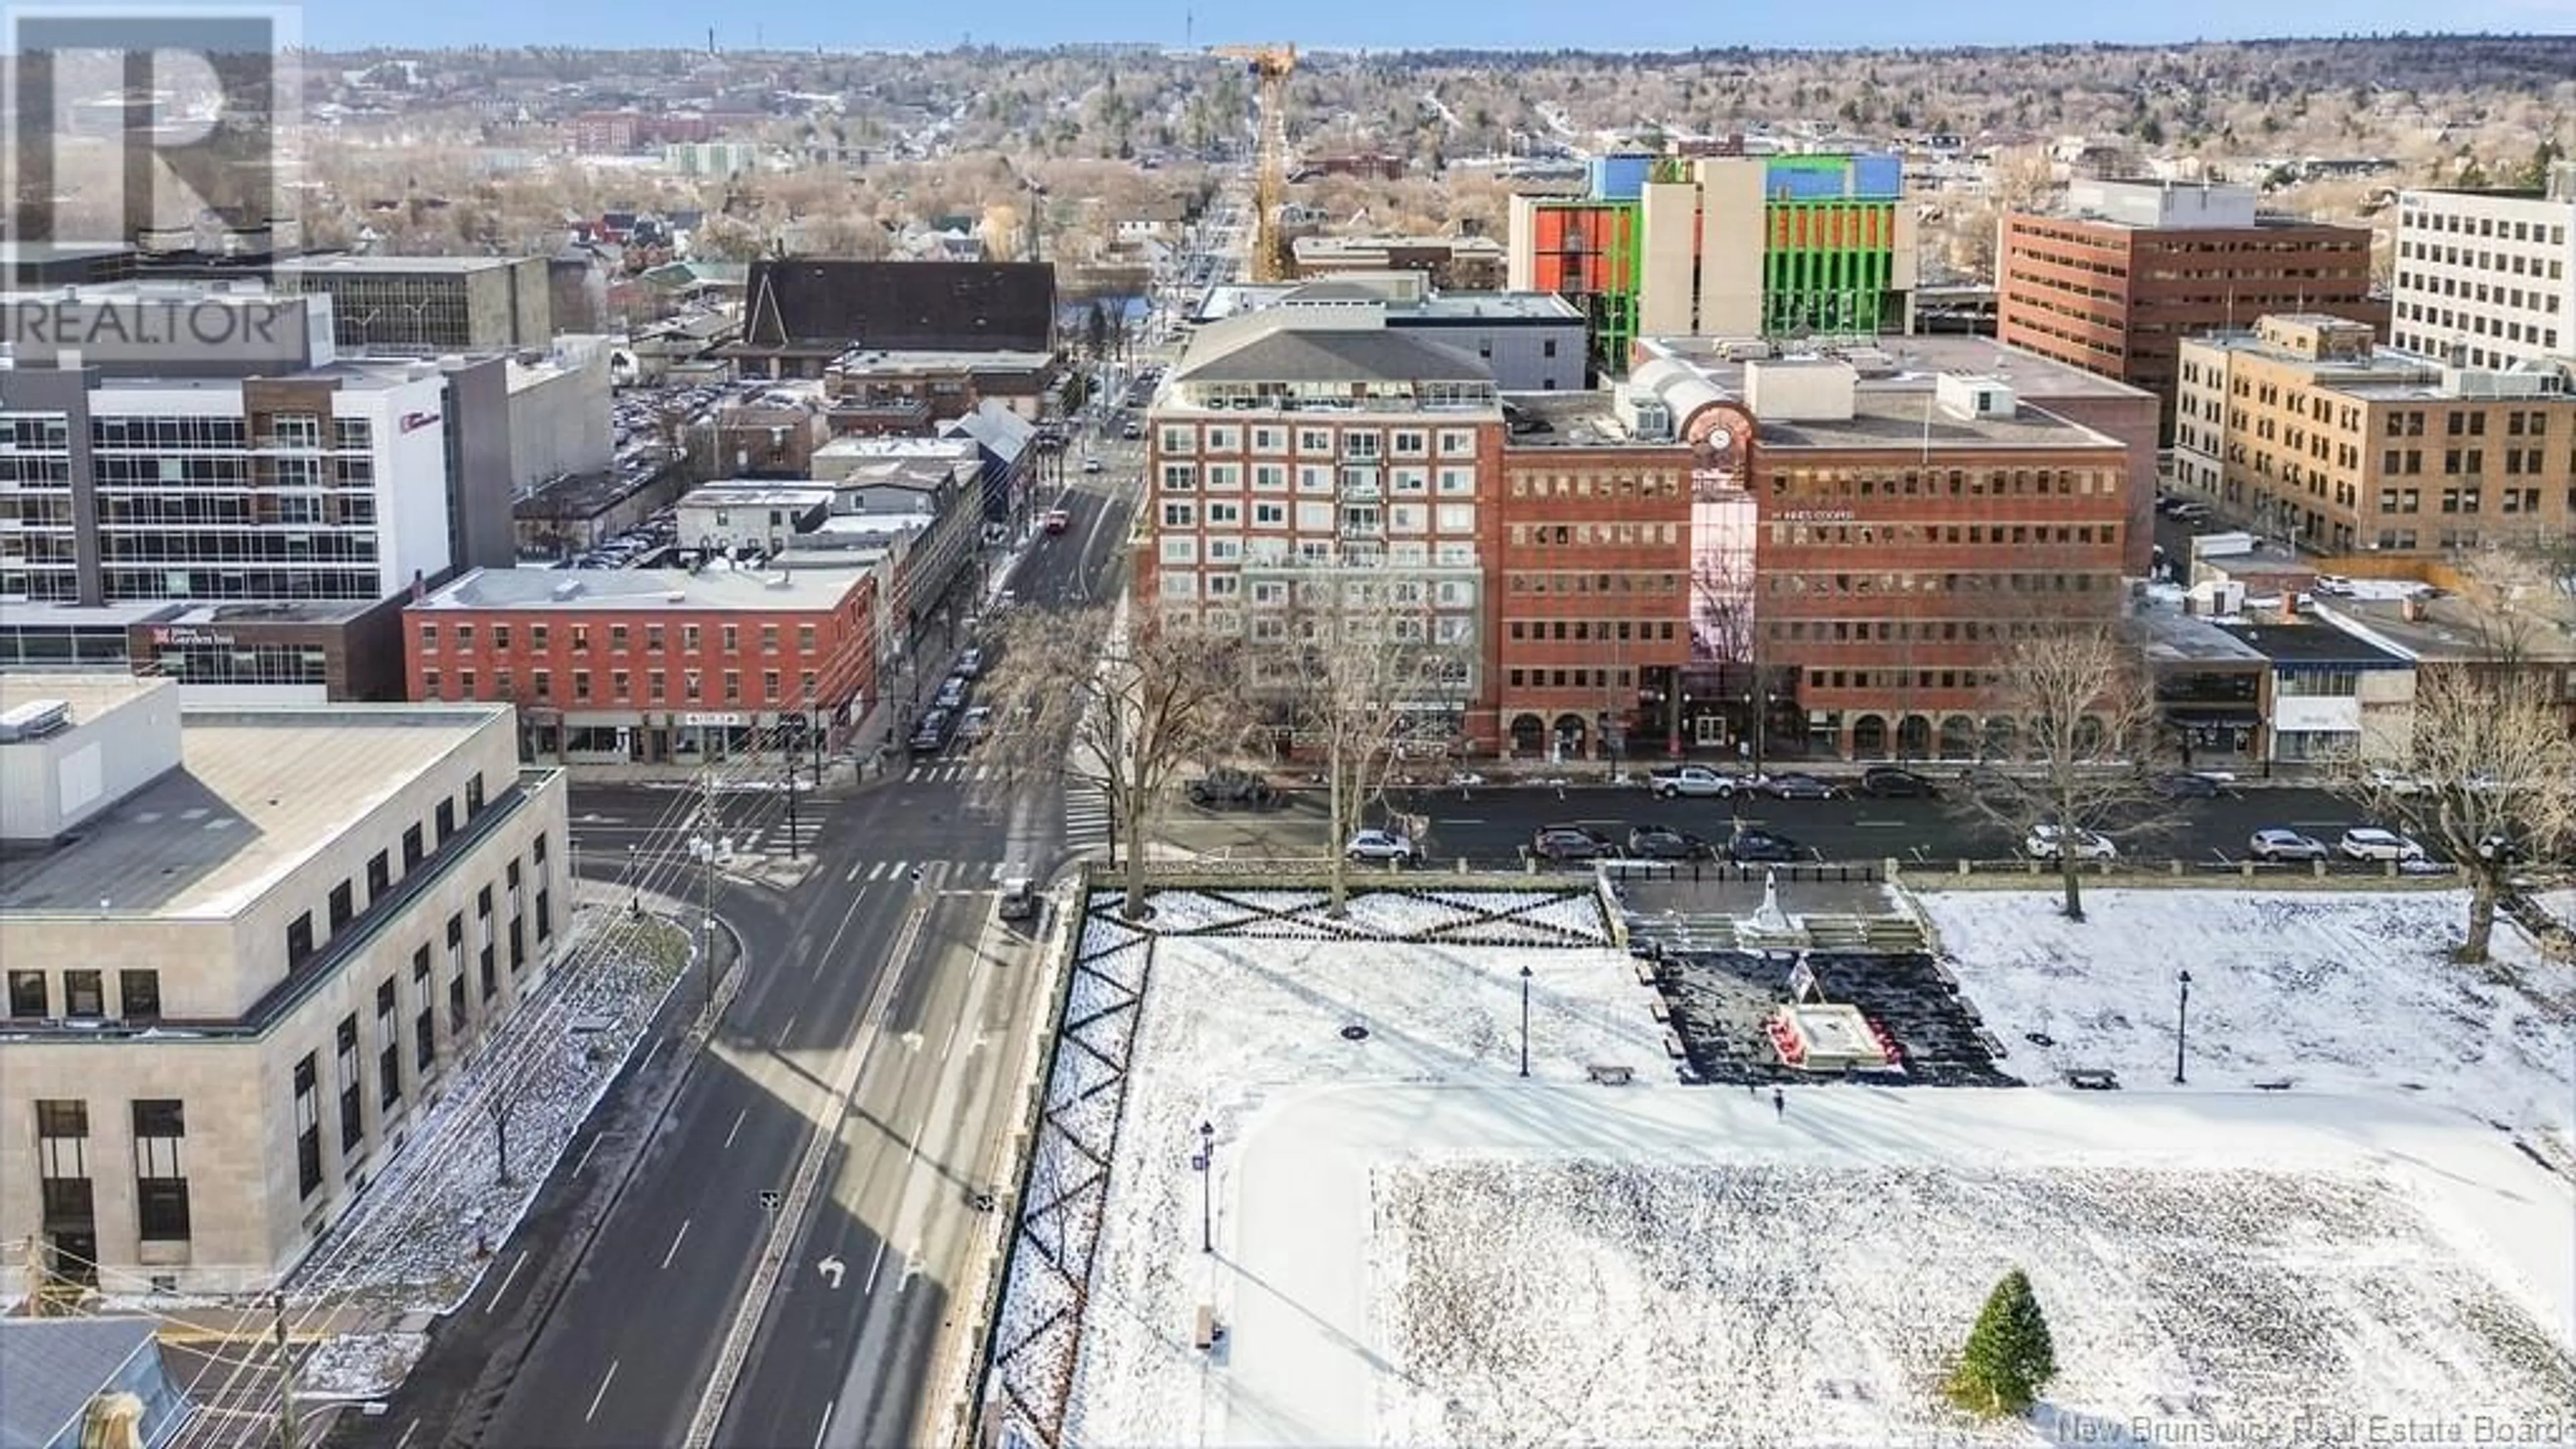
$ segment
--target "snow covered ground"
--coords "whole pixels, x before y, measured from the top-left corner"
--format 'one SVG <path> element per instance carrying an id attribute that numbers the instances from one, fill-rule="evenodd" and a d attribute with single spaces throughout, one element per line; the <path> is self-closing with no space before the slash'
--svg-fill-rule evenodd
<path id="1" fill-rule="evenodd" d="M 350 1214 L 295 1272 L 290 1293 L 340 1299 L 367 1296 L 399 1311 L 445 1312 L 469 1296 L 489 1260 L 477 1255 L 478 1243 L 501 1244 L 508 1236 L 682 974 L 689 939 L 655 918 L 632 924 L 616 905 L 580 909 L 551 979 L 451 1076 L 438 1103 L 415 1115 L 407 1148 L 385 1163 Z M 516 1104 L 509 1115 L 511 1182 L 501 1182 L 494 1127 L 484 1106 L 504 1079 Z"/>
<path id="2" fill-rule="evenodd" d="M 388 1332 L 339 1334 L 316 1346 L 297 1368 L 298 1393 L 301 1400 L 363 1400 L 383 1397 L 396 1389 L 428 1346 L 426 1334 Z"/>
<path id="3" fill-rule="evenodd" d="M 2576 966 L 2545 961 L 2510 923 L 2500 920 L 2494 940 L 2495 972 L 2459 967 L 2445 957 L 2465 918 L 2465 894 L 2096 889 L 2085 892 L 2086 922 L 2065 921 L 2053 892 L 1920 892 L 1916 901 L 1935 925 L 1964 991 L 2011 1053 L 2003 1068 L 2033 1084 L 2055 1084 L 2068 1067 L 2108 1067 L 2131 1089 L 2169 1086 L 2173 1071 L 2179 969 L 2192 973 L 2184 1069 L 2195 1087 L 2238 1087 L 2287 1078 L 2295 1091 L 2397 1092 L 2512 1128 L 2567 1130 L 2576 1114 Z"/>
<path id="4" fill-rule="evenodd" d="M 2077 946 L 2008 894 L 1928 897 L 1974 997 L 2026 1067 L 2015 1014 L 2038 1002 L 2089 1031 L 2060 1039 L 2134 1054 L 2108 1063 L 2151 1085 L 2149 1022 L 2170 1021 L 2170 965 L 2196 952 L 2213 961 L 2212 1023 L 2260 1018 L 2317 1060 L 2283 1067 L 2230 1047 L 2185 1089 L 2108 1094 L 1847 1087 L 1791 1091 L 1780 1116 L 1765 1095 L 1675 1085 L 1631 963 L 1604 947 L 1319 939 L 1305 902 L 1270 891 L 1255 897 L 1159 897 L 1148 986 L 1145 936 L 1095 915 L 1084 935 L 1100 971 L 1076 974 L 1069 1017 L 1128 1066 L 1123 1109 L 1092 1051 L 1062 1051 L 1049 1099 L 1117 1139 L 1105 1189 L 1082 1159 L 1042 1157 L 1031 1200 L 1103 1192 L 1080 1346 L 1044 1325 L 1075 1301 L 1020 1249 L 1004 1314 L 1002 1377 L 1039 1404 L 1071 1355 L 1065 1441 L 1096 1445 L 2040 1443 L 2040 1425 L 1969 1426 L 1931 1392 L 1987 1289 L 2007 1266 L 2029 1270 L 2055 1326 L 2062 1372 L 2045 1411 L 2049 1435 L 2143 1445 L 2259 1427 L 2275 1442 L 2333 1442 L 2333 1427 L 2295 1422 L 2304 1407 L 2519 1421 L 2576 1400 L 2576 1192 L 2464 1112 L 2509 1089 L 2533 1113 L 2555 1083 L 2540 1056 L 2563 1023 L 2504 987 L 2481 987 L 2511 1046 L 2463 1058 L 2470 1024 L 2414 1022 L 2439 1000 L 2405 948 L 2422 896 L 2297 898 L 2362 904 L 2345 916 L 2263 915 L 2259 898 L 2152 892 L 2194 915 L 2244 913 L 2203 936 L 2106 913 L 2117 891 L 2090 895 L 2111 965 L 2083 974 Z M 1415 935 L 1458 928 L 1450 906 L 1369 905 L 1355 915 Z M 1521 968 L 1531 970 L 1531 1075 L 1518 1079 Z M 2268 921 L 2279 930 L 2261 952 L 2210 953 Z M 1631 1086 L 1590 1085 L 1590 1063 L 1634 1066 Z M 1212 1179 L 1193 1169 L 1201 1122 L 1216 1128 Z M 1192 1341 L 1203 1305 L 1227 1331 L 1211 1352 Z M 2432 1061 L 2387 1077 L 2411 1031 Z M 2246 1091 L 2245 1082 L 2287 1073 L 2296 1091 Z M 1081 1260 L 1068 1233 L 1049 1241 L 1057 1262 Z M 2202 967 L 2195 958 L 2194 1043 L 2201 1041 Z M 1215 1253 L 1200 1252 L 1201 1213 L 1212 1210 Z"/>

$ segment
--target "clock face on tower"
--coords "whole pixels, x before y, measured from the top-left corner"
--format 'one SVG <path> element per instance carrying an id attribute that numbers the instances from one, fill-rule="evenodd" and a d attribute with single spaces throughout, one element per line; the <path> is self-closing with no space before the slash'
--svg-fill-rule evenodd
<path id="1" fill-rule="evenodd" d="M 1685 439 L 1693 454 L 1694 481 L 1704 487 L 1726 489 L 1742 487 L 1743 474 L 1748 464 L 1746 442 L 1749 436 L 1749 420 L 1738 409 L 1713 405 L 1692 418 L 1686 428 Z"/>

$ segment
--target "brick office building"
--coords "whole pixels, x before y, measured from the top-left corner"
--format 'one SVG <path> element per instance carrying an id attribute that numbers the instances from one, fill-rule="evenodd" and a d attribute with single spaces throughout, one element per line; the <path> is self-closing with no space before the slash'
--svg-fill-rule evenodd
<path id="1" fill-rule="evenodd" d="M 405 610 L 405 661 L 413 700 L 496 700 L 517 704 L 528 757 L 567 764 L 690 763 L 840 744 L 840 731 L 855 723 L 854 702 L 874 694 L 879 643 L 874 570 L 814 570 L 772 575 L 740 570 L 563 571 L 477 569 Z"/>
<path id="2" fill-rule="evenodd" d="M 1999 742 L 2014 723 L 1990 718 L 1994 664 L 2021 629 L 2043 621 L 2117 616 L 2129 522 L 2129 448 L 2114 438 L 2023 402 L 1999 379 L 1958 375 L 1864 378 L 1848 363 L 1820 357 L 1748 361 L 1726 387 L 1669 360 L 1638 373 L 1694 448 L 1689 558 L 1691 647 L 1671 725 L 1671 745 L 1766 757 L 1797 753 L 1858 758 L 1974 758 L 1981 739 Z"/>
<path id="3" fill-rule="evenodd" d="M 2185 337 L 2245 325 L 2266 312 L 2323 313 L 2369 323 L 2384 335 L 2390 315 L 2387 300 L 2371 296 L 2371 232 L 2261 214 L 2252 189 L 2153 182 L 2077 182 L 2069 189 L 2067 215 L 2008 213 L 2002 225 L 1998 267 L 1998 340 L 2148 389 L 2161 399 L 2164 437 L 2171 437 L 2180 343 Z"/>
<path id="4" fill-rule="evenodd" d="M 1690 448 L 1667 436 L 1637 437 L 1608 393 L 1516 398 L 1515 423 L 1504 450 L 1501 546 L 1490 590 L 1497 614 L 1494 669 L 1502 741 L 1514 757 L 1620 758 L 1665 751 L 1689 649 Z"/>

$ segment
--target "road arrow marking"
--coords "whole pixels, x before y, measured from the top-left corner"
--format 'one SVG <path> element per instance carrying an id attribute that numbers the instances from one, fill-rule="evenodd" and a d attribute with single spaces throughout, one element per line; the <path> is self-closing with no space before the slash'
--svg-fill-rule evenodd
<path id="1" fill-rule="evenodd" d="M 836 1290 L 841 1286 L 847 1267 L 838 1255 L 824 1257 L 818 1265 L 818 1269 L 826 1279 L 830 1289 Z"/>
<path id="2" fill-rule="evenodd" d="M 924 1034 L 917 1030 L 905 1032 L 900 1039 L 908 1050 L 917 1051 L 921 1050 L 925 1043 Z"/>

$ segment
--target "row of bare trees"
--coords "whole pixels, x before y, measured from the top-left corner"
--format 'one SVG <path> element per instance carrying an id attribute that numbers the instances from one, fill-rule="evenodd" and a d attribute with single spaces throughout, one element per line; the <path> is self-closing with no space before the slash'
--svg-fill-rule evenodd
<path id="1" fill-rule="evenodd" d="M 1345 842 L 1383 811 L 1393 765 L 1420 750 L 1445 750 L 1465 684 L 1470 664 L 1463 650 L 1443 640 L 1420 582 L 1326 577 L 1296 580 L 1283 607 L 1260 617 L 1252 633 L 1212 632 L 1187 615 L 1131 601 L 1063 610 L 1020 609 L 1002 627 L 985 697 L 994 723 L 981 749 L 994 765 L 987 787 L 1007 793 L 1044 780 L 1096 791 L 1104 800 L 1111 826 L 1113 862 L 1123 864 L 1127 915 L 1145 910 L 1147 847 L 1184 776 L 1207 764 L 1290 747 L 1326 788 L 1332 910 L 1341 911 L 1350 887 Z"/>
<path id="2" fill-rule="evenodd" d="M 995 720 L 984 749 L 1001 792 L 1048 780 L 1097 791 L 1105 800 L 1131 917 L 1145 910 L 1147 850 L 1178 787 L 1202 766 L 1290 746 L 1326 791 L 1333 909 L 1342 909 L 1349 887 L 1345 842 L 1386 813 L 1389 779 L 1402 758 L 1446 749 L 1471 676 L 1465 647 L 1443 639 L 1423 581 L 1326 570 L 1289 584 L 1282 608 L 1256 613 L 1250 631 L 1209 632 L 1190 615 L 1132 601 L 1060 611 L 1021 609 L 1004 624 L 986 696 Z M 2576 743 L 2545 671 L 2517 653 L 2419 667 L 2405 747 L 2374 737 L 2323 763 L 2323 782 L 2373 821 L 2403 831 L 2457 865 L 2471 894 L 2462 961 L 2485 960 L 2498 905 L 2523 860 L 2555 860 L 2576 847 Z M 1953 792 L 1954 808 L 2023 842 L 2046 827 L 2067 840 L 2057 859 L 2065 915 L 2083 920 L 2081 843 L 2095 836 L 2134 847 L 2168 833 L 2180 822 L 2154 780 L 2168 764 L 2168 735 L 2145 658 L 2127 624 L 2102 619 L 2023 632 L 1995 663 L 1986 714 L 2013 721 Z"/>
<path id="3" fill-rule="evenodd" d="M 2376 749 L 2369 725 L 2354 745 L 2322 761 L 2324 785 L 2366 816 L 2455 863 L 2470 894 L 2465 932 L 2454 958 L 2475 964 L 2488 960 L 2497 907 L 2526 863 L 2560 860 L 2576 849 L 2576 740 L 2547 670 L 2518 655 L 2419 664 L 2403 749 L 2393 740 Z M 2021 639 L 2000 662 L 1991 708 L 2021 725 L 1992 768 L 1972 772 L 1955 798 L 1958 809 L 2023 839 L 2047 825 L 2073 837 L 2057 855 L 2064 914 L 2082 920 L 2081 855 L 2074 844 L 2090 833 L 2116 842 L 2153 840 L 2179 823 L 2154 789 L 2152 770 L 2162 753 L 2163 727 L 2150 674 L 2136 645 L 2116 623 L 2077 625 Z"/>

